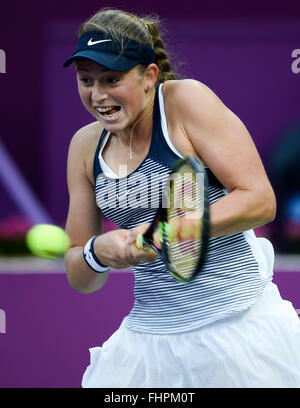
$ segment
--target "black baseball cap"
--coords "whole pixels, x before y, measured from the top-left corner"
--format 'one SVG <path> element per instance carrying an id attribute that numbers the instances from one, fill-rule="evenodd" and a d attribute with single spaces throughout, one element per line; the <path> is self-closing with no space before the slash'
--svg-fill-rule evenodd
<path id="1" fill-rule="evenodd" d="M 65 67 L 69 66 L 75 59 L 85 58 L 93 61 L 111 70 L 120 71 L 128 70 L 139 64 L 144 64 L 148 65 L 155 62 L 154 48 L 143 44 L 124 36 L 121 36 L 119 41 L 110 37 L 105 33 L 101 31 L 88 31 L 81 35 L 78 40 L 77 45 L 71 57 L 66 60 L 63 65 Z"/>

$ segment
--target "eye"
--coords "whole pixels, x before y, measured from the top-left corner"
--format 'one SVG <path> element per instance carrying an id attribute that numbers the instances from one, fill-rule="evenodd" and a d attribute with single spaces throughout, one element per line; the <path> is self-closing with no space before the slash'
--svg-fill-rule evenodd
<path id="1" fill-rule="evenodd" d="M 106 83 L 108 83 L 110 85 L 115 85 L 119 82 L 119 78 L 114 76 L 110 76 L 112 77 L 107 77 L 106 79 Z"/>
<path id="2" fill-rule="evenodd" d="M 79 76 L 79 82 L 84 85 L 87 86 L 92 84 L 94 82 L 91 79 L 85 76 Z"/>

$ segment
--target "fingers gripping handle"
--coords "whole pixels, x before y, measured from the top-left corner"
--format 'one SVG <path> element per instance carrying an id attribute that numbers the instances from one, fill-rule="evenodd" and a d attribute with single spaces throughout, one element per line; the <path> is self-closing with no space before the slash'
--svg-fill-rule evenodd
<path id="1" fill-rule="evenodd" d="M 149 248 L 148 246 L 144 244 L 144 239 L 142 234 L 139 234 L 136 239 L 136 240 L 135 244 L 138 249 L 143 250 L 148 250 Z"/>
<path id="2" fill-rule="evenodd" d="M 141 234 L 140 233 L 137 237 L 135 244 L 138 249 L 140 250 L 147 251 L 152 249 L 154 251 L 160 256 L 161 256 L 161 247 L 153 242 L 152 244 L 147 244 L 149 243 L 145 242 L 144 236 Z"/>

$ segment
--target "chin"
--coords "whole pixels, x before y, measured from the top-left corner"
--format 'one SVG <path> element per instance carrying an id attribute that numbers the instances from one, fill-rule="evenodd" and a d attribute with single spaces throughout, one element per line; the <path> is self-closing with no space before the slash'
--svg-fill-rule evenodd
<path id="1" fill-rule="evenodd" d="M 103 127 L 108 131 L 112 132 L 113 133 L 122 131 L 128 127 L 129 127 L 129 125 L 128 123 L 124 123 L 124 121 L 119 121 L 114 123 L 112 122 L 110 123 L 106 121 L 102 120 L 98 118 L 98 120 Z"/>

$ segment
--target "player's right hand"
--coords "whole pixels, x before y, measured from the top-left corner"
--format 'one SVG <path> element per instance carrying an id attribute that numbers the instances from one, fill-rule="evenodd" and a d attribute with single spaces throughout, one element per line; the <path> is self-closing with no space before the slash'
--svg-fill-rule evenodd
<path id="1" fill-rule="evenodd" d="M 107 232 L 98 236 L 94 242 L 94 250 L 96 255 L 102 264 L 107 265 L 115 269 L 125 269 L 134 266 L 138 265 L 142 260 L 147 261 L 144 257 L 149 258 L 149 262 L 154 257 L 150 253 L 146 255 L 146 253 L 135 248 L 136 250 L 133 254 L 129 247 L 128 242 L 133 233 L 132 231 L 125 229 L 120 229 Z M 134 247 L 131 244 L 130 247 Z"/>

